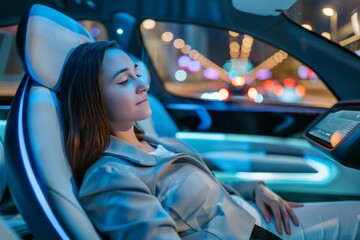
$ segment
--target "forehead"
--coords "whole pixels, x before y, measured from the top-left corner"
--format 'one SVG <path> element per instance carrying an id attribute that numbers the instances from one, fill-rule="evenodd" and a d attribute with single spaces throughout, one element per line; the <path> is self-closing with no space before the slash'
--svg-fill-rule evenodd
<path id="1" fill-rule="evenodd" d="M 129 68 L 133 67 L 133 63 L 127 54 L 123 51 L 117 48 L 112 48 L 107 50 L 106 50 L 103 61 L 102 68 L 103 73 L 111 73 L 111 72 L 119 70 L 119 68 L 123 69 L 124 68 Z"/>

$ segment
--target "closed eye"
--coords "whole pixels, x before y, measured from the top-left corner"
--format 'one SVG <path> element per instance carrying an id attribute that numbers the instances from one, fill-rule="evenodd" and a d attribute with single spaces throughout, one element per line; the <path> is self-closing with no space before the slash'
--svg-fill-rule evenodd
<path id="1" fill-rule="evenodd" d="M 127 80 L 117 83 L 120 85 L 124 86 L 128 84 L 129 80 L 130 79 L 125 79 Z"/>

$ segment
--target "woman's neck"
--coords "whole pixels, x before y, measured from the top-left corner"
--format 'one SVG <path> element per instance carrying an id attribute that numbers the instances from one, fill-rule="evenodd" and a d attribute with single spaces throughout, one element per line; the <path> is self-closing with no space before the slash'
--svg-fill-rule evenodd
<path id="1" fill-rule="evenodd" d="M 140 142 L 137 137 L 134 130 L 134 127 L 132 127 L 126 130 L 120 130 L 112 131 L 112 134 L 118 138 L 130 144 L 137 146 L 141 143 Z"/>
<path id="2" fill-rule="evenodd" d="M 122 140 L 144 151 L 149 152 L 154 151 L 155 149 L 145 141 L 140 141 L 137 137 L 134 130 L 134 126 L 129 129 L 124 131 L 116 131 L 112 132 L 113 135 Z"/>

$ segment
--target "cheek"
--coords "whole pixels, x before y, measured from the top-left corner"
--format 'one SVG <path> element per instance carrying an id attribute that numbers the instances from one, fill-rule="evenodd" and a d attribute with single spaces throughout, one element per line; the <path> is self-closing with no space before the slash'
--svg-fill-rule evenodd
<path id="1" fill-rule="evenodd" d="M 109 121 L 118 121 L 123 119 L 125 120 L 126 119 L 128 114 L 129 114 L 129 107 L 132 103 L 131 100 L 126 92 L 122 92 L 108 91 L 104 90 L 106 91 L 103 91 L 103 97 L 104 107 L 109 119 Z"/>

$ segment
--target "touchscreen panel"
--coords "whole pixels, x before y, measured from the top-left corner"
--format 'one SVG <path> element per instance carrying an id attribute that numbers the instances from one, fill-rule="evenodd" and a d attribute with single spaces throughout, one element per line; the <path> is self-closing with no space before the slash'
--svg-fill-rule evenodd
<path id="1" fill-rule="evenodd" d="M 348 110 L 341 110 L 330 113 L 326 116 L 307 133 L 315 137 L 321 141 L 325 146 L 333 148 L 354 129 L 360 122 L 360 111 Z"/>

